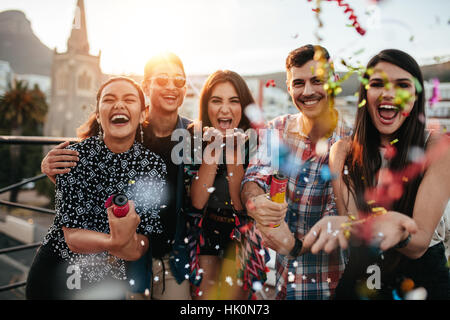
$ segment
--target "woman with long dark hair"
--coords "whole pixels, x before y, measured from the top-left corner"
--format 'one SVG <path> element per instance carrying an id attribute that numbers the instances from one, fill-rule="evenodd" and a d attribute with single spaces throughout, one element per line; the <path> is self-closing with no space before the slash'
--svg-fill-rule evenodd
<path id="1" fill-rule="evenodd" d="M 399 50 L 389 49 L 380 52 L 369 61 L 359 93 L 359 103 L 353 135 L 348 139 L 340 141 L 334 145 L 330 153 L 330 168 L 340 176 L 333 182 L 337 206 L 341 217 L 336 217 L 334 221 L 320 221 L 307 237 L 307 245 L 314 243 L 312 250 L 317 251 L 321 249 L 332 250 L 338 243 L 343 247 L 347 246 L 345 235 L 351 236 L 349 261 L 336 291 L 336 299 L 356 299 L 360 298 L 391 299 L 410 298 L 414 288 L 425 288 L 428 299 L 448 299 L 449 285 L 449 272 L 447 268 L 443 243 L 431 243 L 433 234 L 443 215 L 444 210 L 450 196 L 450 162 L 449 139 L 427 130 L 425 123 L 425 97 L 422 74 L 416 61 L 409 55 Z M 371 265 L 380 269 L 378 281 L 368 285 L 371 280 Z M 329 232 L 324 232 L 326 224 Z"/>
<path id="2" fill-rule="evenodd" d="M 28 299 L 124 299 L 135 280 L 128 277 L 128 261 L 139 260 L 149 249 L 149 236 L 163 231 L 159 215 L 160 207 L 166 205 L 163 195 L 166 184 L 166 165 L 162 159 L 142 145 L 143 139 L 142 125 L 145 119 L 145 102 L 143 93 L 140 87 L 134 80 L 124 77 L 115 77 L 105 82 L 98 91 L 96 108 L 90 117 L 77 132 L 82 141 L 69 147 L 79 153 L 80 162 L 70 172 L 56 176 L 56 188 L 55 219 L 35 257 L 28 276 L 26 293 Z M 128 213 L 121 217 L 116 217 L 107 201 L 114 194 L 123 194 L 122 199 L 129 199 Z"/>
<path id="3" fill-rule="evenodd" d="M 198 250 L 198 268 L 202 270 L 202 279 L 194 295 L 199 299 L 243 299 L 248 297 L 250 290 L 244 268 L 237 268 L 235 260 L 239 259 L 242 266 L 247 262 L 243 256 L 236 254 L 237 241 L 234 241 L 232 235 L 237 227 L 245 224 L 246 214 L 240 198 L 240 186 L 248 163 L 249 151 L 249 145 L 246 141 L 245 131 L 250 128 L 250 122 L 245 113 L 245 109 L 255 102 L 244 79 L 235 72 L 227 70 L 219 70 L 210 75 L 203 86 L 200 96 L 199 107 L 199 126 L 194 123 L 192 127 L 194 138 L 202 139 L 203 158 L 201 163 L 187 167 L 192 176 L 192 181 L 189 185 L 191 204 L 194 212 L 198 213 L 200 220 L 194 224 L 199 227 L 197 236 Z M 241 241 L 247 234 L 241 228 L 242 234 Z M 257 237 L 255 231 L 253 235 Z"/>

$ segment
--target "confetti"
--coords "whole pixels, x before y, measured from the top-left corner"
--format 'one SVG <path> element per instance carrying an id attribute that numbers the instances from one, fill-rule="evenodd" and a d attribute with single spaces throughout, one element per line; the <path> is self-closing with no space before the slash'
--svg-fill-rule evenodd
<path id="1" fill-rule="evenodd" d="M 265 127 L 265 119 L 261 108 L 255 104 L 249 104 L 244 110 L 244 112 L 247 117 L 250 121 L 252 127 L 256 129 Z"/>
<path id="2" fill-rule="evenodd" d="M 358 105 L 359 109 L 360 108 L 366 105 L 366 101 L 367 103 L 366 99 L 363 99 Z"/>
<path id="3" fill-rule="evenodd" d="M 266 87 L 267 88 L 271 86 L 271 87 L 275 87 L 276 86 L 275 84 L 275 80 L 271 79 L 267 81 L 265 85 Z"/>
<path id="4" fill-rule="evenodd" d="M 258 291 L 262 290 L 263 287 L 260 281 L 255 281 L 253 284 L 252 288 L 254 291 Z"/>
<path id="5" fill-rule="evenodd" d="M 393 300 L 402 300 L 400 296 L 398 294 L 396 290 L 394 289 L 392 292 Z"/>
<path id="6" fill-rule="evenodd" d="M 442 99 L 441 98 L 439 87 L 440 83 L 439 79 L 435 78 L 433 80 L 433 86 L 432 95 L 429 100 L 428 102 L 429 102 L 430 107 L 432 107 L 438 102 Z"/>
<path id="7" fill-rule="evenodd" d="M 397 149 L 392 145 L 387 145 L 384 149 L 384 158 L 388 160 L 393 159 L 397 153 Z"/>
<path id="8" fill-rule="evenodd" d="M 215 187 L 211 187 L 207 189 L 208 194 L 209 193 L 213 193 L 215 191 Z"/>
<path id="9" fill-rule="evenodd" d="M 406 300 L 426 300 L 427 296 L 427 292 L 425 288 L 421 287 L 418 288 L 413 290 L 412 290 L 406 294 L 405 299 Z"/>
<path id="10" fill-rule="evenodd" d="M 372 208 L 372 212 L 381 212 L 385 213 L 386 211 L 387 210 L 383 207 L 374 207 L 376 208 Z"/>
<path id="11" fill-rule="evenodd" d="M 397 139 L 395 139 L 391 141 L 390 144 L 392 145 L 398 142 L 400 140 Z"/>
<path id="12" fill-rule="evenodd" d="M 295 280 L 295 274 L 294 274 L 291 272 L 289 272 L 288 275 L 288 282 L 294 282 Z"/>
<path id="13" fill-rule="evenodd" d="M 423 90 L 422 86 L 420 82 L 417 78 L 413 77 L 414 84 L 417 92 L 418 94 L 422 92 Z"/>
<path id="14" fill-rule="evenodd" d="M 418 147 L 416 146 L 412 146 L 408 152 L 408 158 L 411 162 L 415 162 L 418 163 L 423 161 L 425 155 L 424 152 L 423 148 Z"/>
<path id="15" fill-rule="evenodd" d="M 357 17 L 354 13 L 354 10 L 347 4 L 342 0 L 328 0 L 329 2 L 333 1 L 337 3 L 339 7 L 343 7 L 345 8 L 344 13 L 350 13 L 350 16 L 347 18 L 352 22 L 351 25 L 362 37 L 366 32 L 360 25 Z M 319 7 L 315 9 L 311 9 L 318 15 L 321 11 Z M 313 0 L 308 0 L 309 3 Z M 319 26 L 321 26 L 321 22 L 320 21 Z"/>
<path id="16" fill-rule="evenodd" d="M 225 280 L 225 282 L 226 282 L 231 286 L 233 286 L 233 281 L 231 277 L 229 276 L 227 276 Z"/>
<path id="17" fill-rule="evenodd" d="M 332 175 L 329 167 L 327 166 L 329 165 L 323 165 L 321 170 L 320 171 L 321 178 L 326 181 L 332 180 L 333 179 L 333 175 Z"/>
<path id="18" fill-rule="evenodd" d="M 405 109 L 405 106 L 414 99 L 414 95 L 412 95 L 409 91 L 402 89 L 396 89 L 395 94 L 395 96 L 393 102 L 396 106 L 402 109 Z M 389 87 L 393 85 L 388 82 L 385 86 L 387 86 Z"/>
<path id="19" fill-rule="evenodd" d="M 403 280 L 401 284 L 401 290 L 405 293 L 410 291 L 414 289 L 414 281 L 412 279 L 408 278 L 407 278 Z"/>
<path id="20" fill-rule="evenodd" d="M 129 284 L 132 286 L 136 285 L 135 284 L 135 280 L 131 279 L 130 278 Z"/>
<path id="21" fill-rule="evenodd" d="M 321 138 L 317 143 L 315 149 L 316 154 L 320 156 L 324 156 L 327 155 L 328 151 L 328 140 L 324 138 Z"/>

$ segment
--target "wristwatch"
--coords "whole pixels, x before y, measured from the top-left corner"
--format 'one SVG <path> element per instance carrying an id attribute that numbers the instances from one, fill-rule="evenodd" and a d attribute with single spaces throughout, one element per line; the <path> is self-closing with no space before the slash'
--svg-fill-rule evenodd
<path id="1" fill-rule="evenodd" d="M 408 237 L 405 239 L 401 241 L 394 246 L 394 249 L 399 249 L 403 248 L 407 246 L 411 239 L 411 234 L 408 234 Z"/>
<path id="2" fill-rule="evenodd" d="M 303 241 L 294 236 L 295 239 L 295 243 L 293 248 L 289 253 L 290 256 L 294 258 L 295 258 L 299 256 L 303 245 Z"/>

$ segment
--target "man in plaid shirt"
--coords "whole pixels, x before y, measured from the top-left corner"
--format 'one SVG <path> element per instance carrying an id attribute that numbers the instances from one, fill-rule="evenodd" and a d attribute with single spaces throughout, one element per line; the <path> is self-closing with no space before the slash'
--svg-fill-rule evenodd
<path id="1" fill-rule="evenodd" d="M 246 205 L 248 214 L 255 220 L 267 246 L 277 251 L 276 264 L 276 299 L 329 299 L 333 294 L 344 268 L 344 257 L 340 248 L 327 255 L 324 251 L 312 255 L 310 248 L 302 247 L 302 239 L 320 218 L 329 215 L 338 215 L 332 190 L 331 180 L 328 164 L 329 151 L 333 143 L 350 133 L 334 109 L 331 97 L 324 88 L 329 76 L 334 76 L 327 49 L 319 46 L 306 45 L 291 52 L 286 60 L 287 86 L 293 102 L 299 110 L 298 114 L 281 116 L 268 123 L 268 129 L 277 133 L 284 146 L 288 148 L 290 155 L 296 158 L 295 164 L 290 166 L 286 195 L 287 203 L 281 204 L 270 201 L 266 195 L 270 188 L 271 175 L 277 170 L 274 165 L 268 164 L 259 159 L 248 167 L 242 183 L 242 200 Z"/>

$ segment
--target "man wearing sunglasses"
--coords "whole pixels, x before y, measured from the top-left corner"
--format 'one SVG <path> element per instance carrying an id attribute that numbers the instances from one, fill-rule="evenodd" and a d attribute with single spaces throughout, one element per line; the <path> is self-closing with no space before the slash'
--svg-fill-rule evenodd
<path id="1" fill-rule="evenodd" d="M 183 164 L 175 165 L 171 158 L 172 149 L 179 141 L 171 141 L 173 130 L 178 129 L 185 129 L 192 121 L 178 115 L 178 111 L 182 104 L 186 93 L 186 78 L 183 65 L 179 57 L 172 53 L 166 53 L 161 55 L 155 56 L 148 61 L 145 67 L 142 88 L 149 101 L 148 125 L 144 127 L 144 145 L 157 154 L 161 155 L 167 166 L 168 198 L 168 206 L 160 210 L 161 221 L 164 228 L 164 232 L 155 236 L 150 239 L 151 247 L 149 254 L 152 258 L 152 269 L 143 272 L 148 276 L 152 270 L 152 289 L 151 293 L 152 299 L 176 300 L 181 299 L 185 300 L 191 299 L 189 282 L 184 278 L 189 269 L 185 268 L 187 253 L 184 243 L 185 233 L 185 222 L 182 208 L 184 201 L 184 195 Z M 144 286 L 137 290 L 143 292 Z M 141 269 L 138 274 L 143 274 Z M 177 253 L 173 252 L 176 247 Z M 147 279 L 144 283 L 149 283 Z"/>
<path id="2" fill-rule="evenodd" d="M 151 58 L 145 66 L 142 87 L 150 105 L 148 109 L 146 124 L 143 128 L 143 144 L 148 148 L 161 156 L 167 166 L 167 206 L 160 209 L 160 215 L 164 230 L 163 234 L 151 238 L 149 252 L 139 260 L 129 264 L 129 277 L 132 281 L 130 298 L 145 298 L 179 300 L 191 299 L 189 282 L 185 278 L 185 274 L 189 270 L 185 268 L 187 253 L 184 243 L 185 233 L 185 222 L 181 211 L 184 201 L 183 165 L 175 165 L 171 158 L 171 150 L 179 141 L 171 141 L 172 132 L 176 129 L 186 129 L 192 121 L 178 115 L 178 110 L 183 103 L 186 92 L 186 78 L 183 64 L 179 57 L 172 53 L 164 53 Z M 75 166 L 78 160 L 76 151 L 65 149 L 70 143 L 65 141 L 50 151 L 42 162 L 41 169 L 54 183 L 56 175 L 69 172 L 71 167 Z"/>

